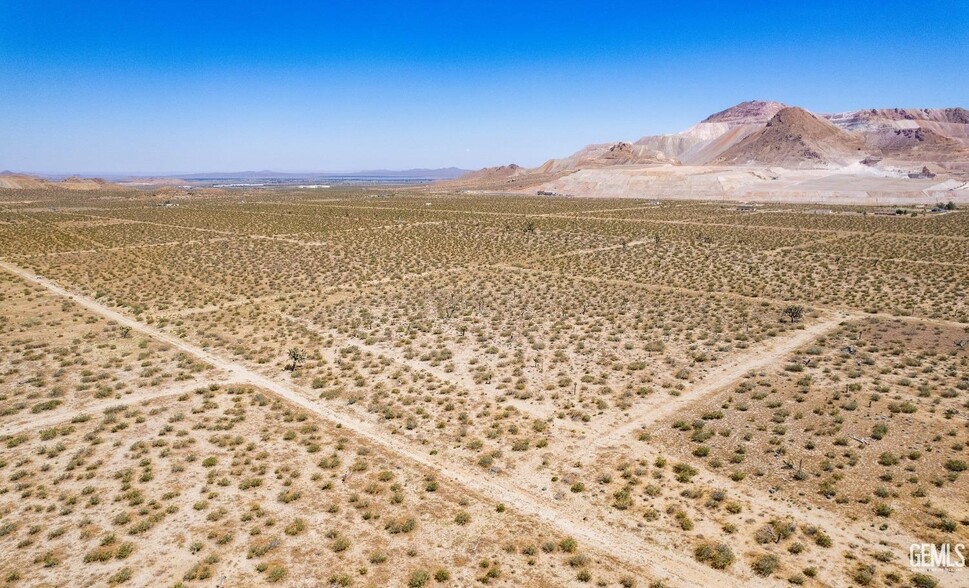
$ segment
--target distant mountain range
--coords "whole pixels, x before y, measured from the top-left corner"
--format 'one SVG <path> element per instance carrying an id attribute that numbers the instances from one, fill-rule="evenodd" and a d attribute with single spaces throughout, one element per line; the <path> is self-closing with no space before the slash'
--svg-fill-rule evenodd
<path id="1" fill-rule="evenodd" d="M 399 178 L 436 180 L 443 179 L 452 179 L 468 173 L 470 171 L 454 167 L 433 169 L 421 168 L 402 170 L 390 170 L 382 169 L 340 173 L 336 172 L 308 172 L 304 173 L 288 172 L 277 172 L 269 170 L 255 171 L 225 172 L 206 172 L 200 173 L 163 175 L 154 177 L 167 177 L 187 180 L 234 179 L 301 179 L 324 178 Z"/>
<path id="2" fill-rule="evenodd" d="M 58 174 L 18 173 L 7 171 L 0 172 L 0 189 L 29 189 L 52 188 L 83 190 L 114 189 L 121 187 L 141 187 L 190 185 L 195 186 L 262 184 L 285 186 L 322 183 L 351 184 L 355 182 L 408 183 L 449 180 L 468 174 L 469 170 L 451 167 L 431 169 L 421 168 L 402 170 L 387 170 L 383 169 L 341 173 L 331 172 L 310 172 L 304 173 L 267 171 L 209 172 L 185 174 L 78 174 L 74 175 Z"/>
<path id="3" fill-rule="evenodd" d="M 433 184 L 432 189 L 608 197 L 674 198 L 856 203 L 927 203 L 935 199 L 969 203 L 969 110 L 964 108 L 868 109 L 823 115 L 777 102 L 756 100 L 743 102 L 709 116 L 682 132 L 642 137 L 637 140 L 590 145 L 564 158 L 552 159 L 533 169 L 514 164 L 471 171 L 453 168 L 304 173 L 276 172 L 271 170 L 157 175 L 150 177 L 109 177 L 120 186 L 144 188 L 189 185 L 195 187 L 279 187 L 308 185 Z M 42 178 L 0 173 L 0 188 L 49 187 L 80 189 L 110 189 L 116 186 L 98 179 L 49 175 Z"/>

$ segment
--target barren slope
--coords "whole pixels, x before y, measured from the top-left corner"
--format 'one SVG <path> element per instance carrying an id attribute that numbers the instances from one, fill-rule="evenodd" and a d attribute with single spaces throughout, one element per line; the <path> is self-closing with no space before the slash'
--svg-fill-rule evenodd
<path id="1" fill-rule="evenodd" d="M 0 189 L 35 189 L 45 187 L 46 182 L 28 175 L 20 174 L 9 174 L 5 173 L 0 175 Z"/>
<path id="2" fill-rule="evenodd" d="M 534 170 L 541 173 L 553 173 L 571 171 L 579 169 L 603 167 L 617 165 L 668 163 L 671 159 L 662 153 L 643 145 L 624 142 L 619 142 L 614 144 L 596 144 L 588 146 L 566 158 L 550 160 Z"/>
<path id="3" fill-rule="evenodd" d="M 2 173 L 0 177 L 0 189 L 33 189 L 58 188 L 72 190 L 103 190 L 120 189 L 117 185 L 106 181 L 100 178 L 83 178 L 74 176 L 58 181 L 49 180 L 32 176 L 27 174 L 20 174 Z"/>
<path id="4" fill-rule="evenodd" d="M 891 160 L 927 163 L 935 162 L 939 163 L 969 161 L 969 111 L 961 108 L 933 109 L 897 109 L 873 109 L 826 115 L 824 117 L 841 128 L 860 135 L 864 138 L 867 148 Z"/>
<path id="5" fill-rule="evenodd" d="M 797 107 L 789 107 L 778 112 L 762 130 L 752 134 L 723 153 L 714 163 L 732 165 L 774 165 L 793 168 L 811 168 L 848 165 L 863 158 L 864 144 L 860 137 L 841 129 L 830 122 Z"/>

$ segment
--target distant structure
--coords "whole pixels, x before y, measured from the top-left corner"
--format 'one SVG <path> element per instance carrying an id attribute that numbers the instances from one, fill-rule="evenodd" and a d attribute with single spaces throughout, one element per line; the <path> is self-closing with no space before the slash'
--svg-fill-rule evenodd
<path id="1" fill-rule="evenodd" d="M 937 175 L 929 170 L 928 166 L 924 166 L 920 172 L 916 172 L 908 173 L 908 177 L 911 179 L 929 179 L 933 178 Z"/>

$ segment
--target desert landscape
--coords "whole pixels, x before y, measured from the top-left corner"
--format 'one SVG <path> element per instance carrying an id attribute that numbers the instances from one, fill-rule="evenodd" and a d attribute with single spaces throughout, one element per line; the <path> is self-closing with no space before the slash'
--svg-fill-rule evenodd
<path id="1" fill-rule="evenodd" d="M 969 1 L 861 2 L 447 2 L 144 2 L 0 1 L 0 588 L 969 588 L 969 67 Z"/>
<path id="2" fill-rule="evenodd" d="M 948 202 L 882 207 L 466 193 L 448 181 L 407 188 L 195 190 L 79 186 L 41 181 L 0 190 L 0 581 L 9 586 L 607 586 L 966 586 L 963 568 L 910 568 L 910 543 L 969 543 L 969 213 Z"/>

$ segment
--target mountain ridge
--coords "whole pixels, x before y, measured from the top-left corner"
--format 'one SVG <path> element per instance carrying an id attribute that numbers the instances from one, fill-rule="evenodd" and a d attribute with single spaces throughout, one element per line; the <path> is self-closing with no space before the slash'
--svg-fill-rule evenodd
<path id="1" fill-rule="evenodd" d="M 969 202 L 969 110 L 962 108 L 873 108 L 829 114 L 811 112 L 803 108 L 765 100 L 748 100 L 715 113 L 679 133 L 644 136 L 634 142 L 622 141 L 590 145 L 566 157 L 548 160 L 534 169 L 513 165 L 470 173 L 455 180 L 433 183 L 434 188 L 525 193 L 569 196 L 741 200 L 825 203 L 934 203 L 939 200 Z"/>
<path id="2" fill-rule="evenodd" d="M 882 160 L 901 165 L 959 163 L 969 170 L 969 110 L 962 108 L 890 108 L 864 109 L 831 114 L 816 114 L 800 107 L 764 100 L 748 100 L 712 114 L 685 130 L 677 133 L 642 137 L 634 142 L 621 141 L 589 145 L 569 156 L 550 159 L 535 168 L 516 167 L 515 178 L 530 175 L 567 174 L 578 170 L 626 165 L 777 165 L 790 168 L 835 167 Z M 494 175 L 472 172 L 457 179 L 463 181 L 483 177 L 494 179 Z M 784 120 L 773 121 L 781 113 L 792 119 L 789 126 Z"/>

